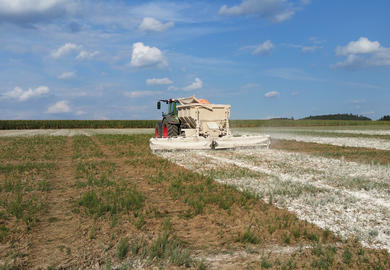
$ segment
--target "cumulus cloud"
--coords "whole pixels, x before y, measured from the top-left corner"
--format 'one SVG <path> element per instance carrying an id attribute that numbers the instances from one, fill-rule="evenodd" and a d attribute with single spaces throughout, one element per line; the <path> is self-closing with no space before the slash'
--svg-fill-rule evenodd
<path id="1" fill-rule="evenodd" d="M 390 66 L 390 48 L 383 47 L 378 41 L 371 41 L 365 37 L 360 37 L 357 41 L 353 41 L 349 42 L 346 46 L 338 46 L 335 51 L 337 56 L 344 56 L 347 58 L 345 60 L 334 65 L 331 67 L 338 68 L 356 69 L 360 68 L 376 66 Z"/>
<path id="2" fill-rule="evenodd" d="M 274 46 L 270 40 L 268 40 L 263 43 L 259 45 L 255 46 L 252 52 L 254 54 L 269 54 L 272 50 L 274 47 Z"/>
<path id="3" fill-rule="evenodd" d="M 159 94 L 161 94 L 161 92 L 157 91 L 140 90 L 139 91 L 135 91 L 125 92 L 124 95 L 130 98 L 135 98 L 147 96 L 151 96 Z"/>
<path id="4" fill-rule="evenodd" d="M 159 21 L 151 17 L 145 17 L 139 26 L 139 28 L 141 31 L 150 32 L 161 32 L 165 31 L 170 28 L 174 26 L 174 23 L 172 22 L 162 23 Z"/>
<path id="5" fill-rule="evenodd" d="M 285 0 L 244 0 L 238 5 L 229 7 L 224 4 L 219 10 L 220 15 L 232 16 L 253 15 L 257 15 L 263 18 L 269 19 L 274 22 L 281 22 L 286 20 L 292 17 L 295 13 L 295 9 L 292 4 Z"/>
<path id="6" fill-rule="evenodd" d="M 55 59 L 57 59 L 70 53 L 74 51 L 77 51 L 81 49 L 81 46 L 73 43 L 67 43 L 65 44 L 56 50 L 52 51 L 51 56 Z"/>
<path id="7" fill-rule="evenodd" d="M 0 0 L 0 22 L 8 22 L 18 24 L 29 24 L 52 19 L 57 18 L 66 14 L 74 11 L 77 7 L 77 3 L 72 0 L 5 0 Z"/>
<path id="8" fill-rule="evenodd" d="M 199 78 L 195 78 L 194 82 L 187 86 L 182 89 L 185 91 L 190 91 L 202 88 L 203 87 L 203 83 Z"/>
<path id="9" fill-rule="evenodd" d="M 379 42 L 377 41 L 371 41 L 367 39 L 369 38 L 364 37 L 360 37 L 359 40 L 350 42 L 345 46 L 338 46 L 336 49 L 336 54 L 346 56 L 344 55 L 359 54 L 367 54 L 375 52 L 379 50 L 381 46 Z"/>
<path id="10" fill-rule="evenodd" d="M 265 93 L 264 97 L 269 98 L 275 98 L 280 96 L 280 93 L 276 91 L 270 91 L 266 93 Z"/>
<path id="11" fill-rule="evenodd" d="M 22 88 L 18 87 L 16 87 L 12 90 L 4 94 L 4 97 L 18 100 L 19 101 L 25 101 L 31 98 L 41 96 L 45 94 L 49 93 L 50 89 L 46 86 L 40 86 L 34 89 L 30 88 L 24 92 Z"/>
<path id="12" fill-rule="evenodd" d="M 155 78 L 147 79 L 146 82 L 147 85 L 168 85 L 173 83 L 174 82 L 169 79 L 170 78 L 164 77 L 166 78 Z"/>
<path id="13" fill-rule="evenodd" d="M 100 53 L 99 51 L 94 51 L 90 52 L 83 50 L 77 55 L 76 59 L 79 60 L 88 60 L 92 59 Z"/>
<path id="14" fill-rule="evenodd" d="M 58 76 L 58 79 L 65 80 L 70 79 L 75 77 L 75 73 L 73 72 L 64 72 Z"/>
<path id="15" fill-rule="evenodd" d="M 76 44 L 68 42 L 69 43 L 66 43 L 62 46 L 57 49 L 52 51 L 51 56 L 52 58 L 57 59 L 67 55 L 74 52 L 79 52 L 76 57 L 76 59 L 81 61 L 85 60 L 89 60 L 92 59 L 100 53 L 99 51 L 92 51 L 82 50 L 83 46 L 81 45 Z"/>
<path id="16" fill-rule="evenodd" d="M 166 66 L 167 64 L 164 56 L 162 52 L 158 48 L 154 47 L 150 47 L 145 45 L 141 42 L 138 42 L 133 44 L 133 49 L 131 57 L 131 66 L 136 67 L 144 67 L 157 65 L 158 66 Z"/>
<path id="17" fill-rule="evenodd" d="M 71 110 L 70 106 L 69 106 L 67 101 L 64 100 L 56 102 L 54 105 L 49 106 L 47 110 L 47 113 L 52 114 L 64 113 L 68 113 L 72 111 Z"/>

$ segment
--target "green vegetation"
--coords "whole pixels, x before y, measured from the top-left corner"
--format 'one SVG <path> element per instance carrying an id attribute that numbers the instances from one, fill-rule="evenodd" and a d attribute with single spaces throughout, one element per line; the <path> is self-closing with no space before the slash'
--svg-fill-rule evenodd
<path id="1" fill-rule="evenodd" d="M 274 207 L 248 191 L 241 192 L 232 187 L 217 183 L 213 177 L 254 177 L 259 179 L 266 176 L 233 166 L 204 171 L 207 175 L 191 172 L 151 153 L 148 147 L 148 141 L 151 135 L 99 135 L 95 137 L 80 136 L 63 138 L 41 137 L 35 140 L 24 138 L 5 138 L 0 147 L 11 146 L 20 152 L 14 160 L 10 153 L 0 165 L 0 241 L 5 251 L 0 257 L 4 269 L 60 267 L 83 268 L 106 261 L 105 269 L 131 269 L 135 267 L 168 269 L 188 267 L 202 269 L 215 266 L 210 257 L 237 251 L 245 253 L 249 256 L 236 260 L 233 255 L 231 263 L 246 263 L 247 268 L 306 269 L 310 268 L 323 269 L 343 268 L 364 269 L 387 269 L 389 265 L 387 252 L 364 248 L 359 243 L 342 241 L 328 230 L 324 231 L 309 223 L 299 220 L 289 212 Z M 281 247 L 294 253 L 271 256 L 262 251 Z M 31 244 L 18 246 L 19 239 L 41 239 L 43 233 L 49 241 L 36 241 Z M 58 229 L 65 228 L 70 241 L 63 242 L 63 237 L 58 237 Z M 63 253 L 44 254 L 45 249 L 50 252 L 52 248 Z M 54 161 L 44 160 L 47 150 Z M 35 256 L 41 256 L 39 266 L 34 260 Z M 366 181 L 358 180 L 358 185 L 366 185 Z M 40 222 L 44 225 L 38 228 L 32 226 Z M 374 230 L 369 233 L 374 237 L 379 233 Z M 64 151 L 65 146 L 73 145 Z M 289 189 L 296 189 L 292 184 Z M 302 187 L 297 188 L 299 194 Z"/>
<path id="2" fill-rule="evenodd" d="M 73 129 L 84 128 L 88 129 L 109 128 L 155 128 L 156 124 L 159 120 L 0 120 L 0 130 L 21 129 Z M 311 126 L 354 126 L 377 125 L 389 125 L 386 121 L 390 118 L 386 116 L 378 120 L 381 121 L 366 121 L 371 120 L 361 116 L 351 116 L 347 114 L 345 115 L 341 115 L 340 118 L 333 116 L 310 116 L 310 119 L 306 119 L 294 120 L 285 118 L 264 120 L 260 119 L 244 120 L 230 120 L 230 126 L 234 128 L 237 127 L 288 127 Z"/>
<path id="3" fill-rule="evenodd" d="M 390 115 L 387 115 L 383 116 L 383 117 L 378 120 L 380 121 L 390 121 Z"/>
<path id="4" fill-rule="evenodd" d="M 103 157 L 104 155 L 102 151 L 95 144 L 90 137 L 83 135 L 73 136 L 73 146 L 74 154 L 73 158 L 75 159 L 84 158 L 99 157 Z"/>
<path id="5" fill-rule="evenodd" d="M 245 243 L 258 244 L 260 240 L 259 239 L 257 235 L 252 231 L 250 225 L 247 230 L 243 233 L 238 236 L 237 240 L 238 242 Z"/>
<path id="6" fill-rule="evenodd" d="M 0 130 L 15 129 L 56 129 L 67 128 L 71 129 L 78 128 L 154 128 L 156 124 L 157 120 L 0 120 Z"/>
<path id="7" fill-rule="evenodd" d="M 0 160 L 29 161 L 43 160 L 48 161 L 56 160 L 59 156 L 62 151 L 65 144 L 65 137 L 53 136 L 35 136 L 31 137 L 2 138 L 1 141 L 5 143 L 0 144 Z"/>
<path id="8" fill-rule="evenodd" d="M 94 215 L 98 217 L 103 215 L 108 212 L 113 216 L 118 213 L 123 212 L 135 211 L 141 209 L 144 203 L 144 199 L 141 193 L 138 192 L 135 186 L 130 189 L 117 187 L 113 190 L 105 190 L 97 191 L 93 190 L 82 194 L 79 200 L 79 205 L 85 207 L 89 214 Z"/>
<path id="9" fill-rule="evenodd" d="M 0 243 L 5 242 L 8 238 L 19 232 L 28 233 L 34 225 L 38 223 L 41 215 L 45 213 L 48 208 L 47 199 L 47 193 L 51 190 L 49 180 L 53 175 L 54 170 L 56 167 L 54 163 L 31 163 L 28 162 L 20 164 L 0 164 Z"/>
<path id="10" fill-rule="evenodd" d="M 361 115 L 345 114 L 330 114 L 326 115 L 310 116 L 302 119 L 313 120 L 352 120 L 369 121 L 373 120 L 369 118 Z"/>
<path id="11" fill-rule="evenodd" d="M 182 265 L 188 267 L 190 266 L 192 261 L 188 250 L 182 247 L 183 245 L 172 232 L 172 227 L 168 218 L 165 222 L 164 227 L 162 232 L 160 232 L 156 240 L 152 242 L 150 247 L 148 256 L 151 261 L 156 260 L 167 260 L 171 263 L 175 265 L 181 266 Z"/>
<path id="12" fill-rule="evenodd" d="M 117 248 L 118 258 L 121 260 L 123 260 L 126 256 L 128 252 L 129 248 L 129 242 L 128 238 L 124 238 L 122 239 L 121 239 Z"/>

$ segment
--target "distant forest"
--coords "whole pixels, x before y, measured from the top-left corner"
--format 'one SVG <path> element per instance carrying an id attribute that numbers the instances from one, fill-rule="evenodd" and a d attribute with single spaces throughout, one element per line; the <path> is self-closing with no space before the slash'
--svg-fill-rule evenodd
<path id="1" fill-rule="evenodd" d="M 387 115 L 383 116 L 383 117 L 378 120 L 380 121 L 390 121 L 390 115 Z"/>
<path id="2" fill-rule="evenodd" d="M 310 116 L 302 119 L 307 120 L 358 120 L 369 121 L 373 120 L 369 118 L 361 115 L 347 114 L 328 114 L 330 115 L 326 115 Z"/>

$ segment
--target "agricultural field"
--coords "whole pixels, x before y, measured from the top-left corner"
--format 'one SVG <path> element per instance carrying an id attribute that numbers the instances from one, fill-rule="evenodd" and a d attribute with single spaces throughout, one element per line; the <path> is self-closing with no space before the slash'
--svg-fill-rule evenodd
<path id="1" fill-rule="evenodd" d="M 390 269 L 390 150 L 380 146 L 388 140 L 390 128 L 309 128 L 234 128 L 234 134 L 270 133 L 272 137 L 271 149 L 246 149 L 230 151 L 166 152 L 152 154 L 147 144 L 153 130 L 40 130 L 0 131 L 0 268 L 45 269 L 153 269 L 157 268 L 236 269 Z"/>

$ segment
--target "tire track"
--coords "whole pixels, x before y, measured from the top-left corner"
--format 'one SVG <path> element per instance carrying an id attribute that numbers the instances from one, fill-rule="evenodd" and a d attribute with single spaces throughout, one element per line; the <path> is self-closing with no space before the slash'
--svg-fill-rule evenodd
<path id="1" fill-rule="evenodd" d="M 63 266 L 79 259 L 69 253 L 75 254 L 75 250 L 80 246 L 81 233 L 79 229 L 80 224 L 77 218 L 72 213 L 72 201 L 79 194 L 74 189 L 75 175 L 72 158 L 73 154 L 72 147 L 72 139 L 68 136 L 62 152 L 62 158 L 63 162 L 57 164 L 57 168 L 54 177 L 50 180 L 51 189 L 48 193 L 48 211 L 41 219 L 40 223 L 33 229 L 31 247 L 28 263 L 34 269 L 40 269 L 55 266 Z"/>

